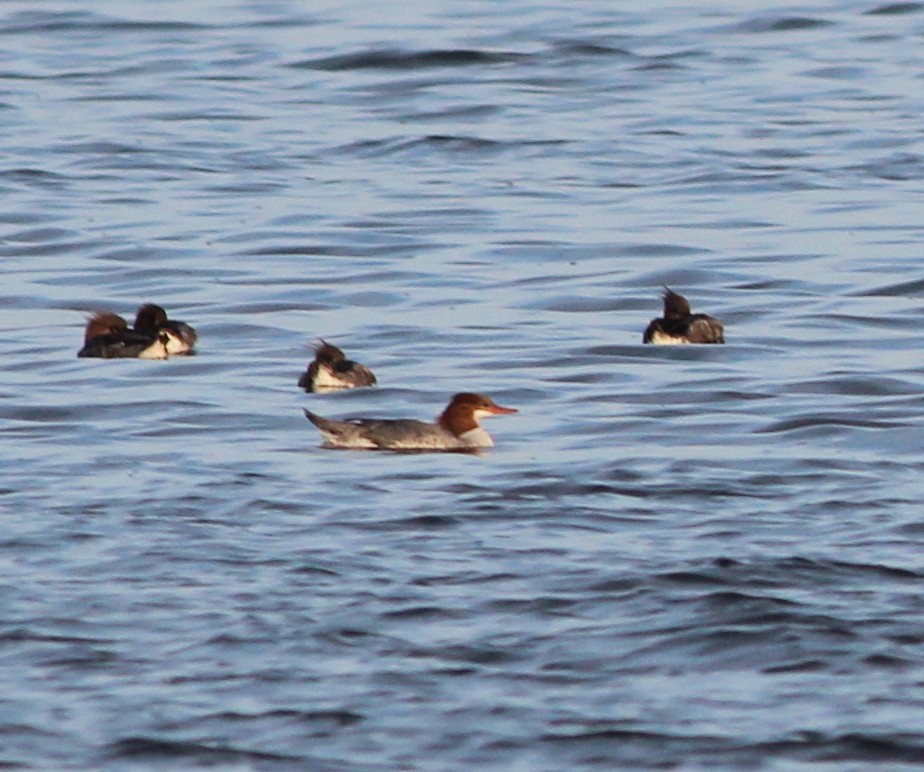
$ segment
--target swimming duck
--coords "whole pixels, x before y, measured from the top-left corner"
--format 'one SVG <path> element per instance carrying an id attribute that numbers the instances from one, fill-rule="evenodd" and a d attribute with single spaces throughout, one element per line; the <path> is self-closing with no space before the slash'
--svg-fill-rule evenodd
<path id="1" fill-rule="evenodd" d="M 169 320 L 166 311 L 156 304 L 149 303 L 141 305 L 137 312 L 134 324 L 135 331 L 153 336 L 164 334 L 167 340 L 166 347 L 169 355 L 187 355 L 193 353 L 195 344 L 198 336 L 194 328 L 182 321 Z"/>
<path id="2" fill-rule="evenodd" d="M 343 351 L 322 339 L 315 350 L 315 357 L 297 384 L 308 392 L 323 392 L 367 386 L 374 386 L 378 383 L 372 371 L 363 365 L 346 358 Z"/>
<path id="3" fill-rule="evenodd" d="M 85 330 L 85 344 L 78 353 L 77 357 L 161 359 L 168 359 L 167 337 L 165 333 L 152 334 L 129 329 L 126 321 L 119 315 L 109 312 L 99 312 L 89 317 Z"/>
<path id="4" fill-rule="evenodd" d="M 720 321 L 706 314 L 692 314 L 689 302 L 682 296 L 666 287 L 663 296 L 664 307 L 663 317 L 651 321 L 643 334 L 643 343 L 662 344 L 724 344 L 724 327 Z"/>
<path id="5" fill-rule="evenodd" d="M 485 395 L 470 393 L 455 394 L 434 424 L 412 419 L 378 419 L 362 418 L 343 421 L 324 418 L 305 409 L 305 415 L 320 431 L 325 441 L 324 446 L 332 448 L 434 451 L 467 451 L 493 447 L 493 440 L 480 424 L 481 419 L 494 415 L 517 413 L 516 409 L 501 406 Z"/>

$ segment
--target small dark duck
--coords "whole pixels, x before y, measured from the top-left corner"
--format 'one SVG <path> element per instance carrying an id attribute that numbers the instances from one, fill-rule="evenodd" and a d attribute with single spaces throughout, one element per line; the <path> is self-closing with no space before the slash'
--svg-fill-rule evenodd
<path id="1" fill-rule="evenodd" d="M 164 309 L 154 304 L 144 304 L 138 309 L 133 328 L 129 328 L 125 319 L 112 312 L 99 312 L 92 315 L 87 322 L 83 347 L 78 353 L 77 357 L 112 358 L 166 359 L 171 356 L 192 354 L 197 337 L 195 330 L 186 323 L 168 319 Z"/>
<path id="2" fill-rule="evenodd" d="M 194 328 L 184 322 L 169 319 L 165 310 L 156 304 L 149 303 L 140 306 L 137 312 L 133 328 L 138 332 L 154 336 L 164 334 L 167 338 L 166 348 L 170 356 L 194 354 L 194 347 L 198 337 Z"/>
<path id="3" fill-rule="evenodd" d="M 346 358 L 343 351 L 322 339 L 315 350 L 315 357 L 297 384 L 308 392 L 322 393 L 331 391 L 376 385 L 377 381 L 371 370 L 363 365 Z"/>
<path id="4" fill-rule="evenodd" d="M 651 321 L 643 334 L 643 343 L 675 345 L 680 344 L 721 344 L 725 343 L 723 323 L 711 316 L 699 313 L 693 315 L 689 302 L 681 295 L 665 287 L 663 298 L 664 306 L 663 317 Z"/>
<path id="5" fill-rule="evenodd" d="M 112 359 L 111 358 L 168 359 L 167 334 L 150 334 L 129 328 L 124 318 L 112 312 L 99 312 L 89 317 L 85 330 L 85 342 L 83 348 L 78 352 L 77 357 Z"/>

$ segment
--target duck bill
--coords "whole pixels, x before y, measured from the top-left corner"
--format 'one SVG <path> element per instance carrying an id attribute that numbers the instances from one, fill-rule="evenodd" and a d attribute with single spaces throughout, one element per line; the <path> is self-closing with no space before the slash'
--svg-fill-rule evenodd
<path id="1" fill-rule="evenodd" d="M 497 405 L 495 404 L 489 409 L 492 414 L 514 414 L 519 412 L 518 409 Z"/>

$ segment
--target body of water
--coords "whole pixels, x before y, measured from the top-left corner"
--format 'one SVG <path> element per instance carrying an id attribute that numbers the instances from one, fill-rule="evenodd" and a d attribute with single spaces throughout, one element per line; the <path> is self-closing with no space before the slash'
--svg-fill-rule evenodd
<path id="1" fill-rule="evenodd" d="M 633 11 L 609 2 L 167 2 L 13 2 L 0 8 L 0 423 L 0 764 L 5 768 L 408 770 L 686 768 L 896 768 L 924 762 L 924 549 L 921 324 L 924 169 L 924 6 L 920 3 L 652 3 Z M 521 411 L 487 423 L 498 447 L 478 456 L 328 451 L 302 413 L 432 418 L 455 391 L 481 391 Z M 105 308 L 130 317 L 141 302 L 155 302 L 199 329 L 199 355 L 162 362 L 76 359 L 87 314 Z M 663 284 L 725 322 L 727 346 L 642 347 L 642 330 L 659 312 Z M 307 395 L 295 386 L 320 336 L 376 371 L 380 388 Z"/>

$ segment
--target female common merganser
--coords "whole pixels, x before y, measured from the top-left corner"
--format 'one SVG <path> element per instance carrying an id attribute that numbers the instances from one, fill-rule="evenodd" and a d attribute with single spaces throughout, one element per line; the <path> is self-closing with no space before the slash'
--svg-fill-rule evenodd
<path id="1" fill-rule="evenodd" d="M 480 419 L 494 415 L 517 413 L 516 409 L 499 406 L 487 396 L 469 393 L 459 393 L 454 396 L 435 424 L 416 420 L 358 419 L 339 421 L 324 418 L 305 410 L 306 417 L 319 428 L 325 440 L 325 447 L 359 449 L 420 450 L 431 451 L 462 451 L 493 447 L 494 443 L 489 434 L 480 426 Z"/>
<path id="2" fill-rule="evenodd" d="M 665 287 L 663 298 L 664 304 L 664 316 L 651 321 L 643 334 L 643 343 L 662 344 L 724 344 L 724 329 L 721 322 L 707 314 L 692 314 L 689 302 L 682 296 Z"/>
<path id="3" fill-rule="evenodd" d="M 87 323 L 85 333 L 85 346 L 78 352 L 77 357 L 117 358 L 168 359 L 167 338 L 166 333 L 149 334 L 128 328 L 127 322 L 119 315 L 109 312 L 99 312 L 90 317 Z"/>
<path id="4" fill-rule="evenodd" d="M 158 305 L 149 303 L 140 306 L 137 312 L 134 324 L 135 331 L 152 336 L 166 335 L 167 339 L 166 347 L 169 355 L 186 355 L 192 353 L 197 339 L 197 334 L 194 328 L 184 322 L 168 319 L 166 311 Z"/>
<path id="5" fill-rule="evenodd" d="M 367 386 L 375 386 L 377 382 L 373 372 L 363 365 L 348 359 L 340 349 L 322 339 L 315 350 L 315 357 L 297 384 L 308 392 L 323 392 Z"/>

